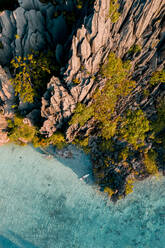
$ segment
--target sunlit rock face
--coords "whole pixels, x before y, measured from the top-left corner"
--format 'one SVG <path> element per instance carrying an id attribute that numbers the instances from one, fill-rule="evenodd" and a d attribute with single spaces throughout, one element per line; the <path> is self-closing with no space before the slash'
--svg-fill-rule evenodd
<path id="1" fill-rule="evenodd" d="M 0 52 L 0 64 L 4 65 L 10 62 L 11 58 L 19 55 L 24 56 L 31 52 L 31 50 L 41 50 L 47 48 L 55 48 L 58 43 L 63 43 L 66 38 L 66 24 L 64 18 L 61 16 L 54 18 L 55 7 L 51 3 L 47 4 L 44 4 L 37 0 L 19 0 L 20 7 L 13 12 L 9 11 L 5 11 L 0 14 L 0 33 L 1 31 L 0 40 L 1 45 Z"/>
<path id="2" fill-rule="evenodd" d="M 11 76 L 8 69 L 6 67 L 5 69 L 0 66 L 0 145 L 2 145 L 8 142 L 9 140 L 7 134 L 7 126 L 8 126 L 7 122 L 7 118 L 12 117 L 13 115 L 13 109 L 12 107 L 15 103 L 15 97 L 14 90 L 9 80 L 10 80 Z"/>
<path id="3" fill-rule="evenodd" d="M 163 18 L 165 9 L 162 0 L 151 0 L 141 1 L 137 0 L 132 2 L 131 0 L 126 1 L 122 0 L 119 1 L 120 6 L 119 10 L 120 16 L 117 22 L 113 24 L 109 16 L 109 0 L 104 0 L 102 1 L 96 0 L 94 6 L 94 12 L 88 16 L 85 17 L 83 24 L 76 32 L 72 39 L 71 50 L 71 54 L 64 76 L 65 88 L 69 89 L 68 94 L 75 99 L 75 103 L 80 102 L 87 102 L 96 88 L 105 83 L 102 77 L 98 75 L 101 66 L 106 60 L 110 52 L 114 52 L 119 57 L 126 60 L 131 60 L 132 68 L 132 75 L 137 83 L 137 87 L 135 93 L 128 99 L 127 104 L 132 104 L 130 99 L 134 99 L 134 109 L 139 105 L 147 106 L 149 102 L 153 101 L 155 94 L 159 94 L 159 90 L 153 92 L 150 96 L 150 100 L 141 98 L 141 93 L 145 85 L 154 71 L 163 69 L 165 53 L 164 20 Z M 56 122 L 53 111 L 46 111 L 45 103 L 49 99 L 45 99 L 45 101 L 43 99 L 42 116 L 47 119 L 44 123 L 42 131 L 47 129 L 49 134 L 51 134 L 46 127 L 48 120 L 53 119 L 52 123 L 49 127 L 49 130 L 58 128 L 58 121 Z M 130 48 L 136 45 L 140 46 L 139 52 L 131 55 L 129 53 Z M 62 97 L 58 103 L 58 108 L 63 105 L 64 99 Z M 80 82 L 77 86 L 74 82 L 76 78 Z M 151 104 L 147 111 L 152 113 Z M 68 117 L 73 113 L 74 107 L 67 116 Z M 66 118 L 61 118 L 61 124 L 66 123 L 62 121 Z M 93 76 L 97 76 L 97 80 L 93 80 Z M 51 91 L 51 98 L 54 93 Z M 61 87 L 63 84 L 61 81 Z"/>
<path id="4" fill-rule="evenodd" d="M 1 110 L 5 115 L 9 115 L 13 112 L 12 108 L 12 104 L 14 104 L 15 97 L 14 90 L 10 82 L 11 75 L 10 74 L 9 70 L 6 68 L 2 68 L 0 65 L 0 106 Z"/>
<path id="5" fill-rule="evenodd" d="M 124 0 L 119 1 L 120 6 L 119 10 L 120 16 L 116 23 L 112 23 L 109 17 L 109 0 L 102 1 L 95 1 L 94 14 L 89 16 L 84 19 L 84 24 L 77 32 L 72 41 L 72 56 L 69 61 L 69 65 L 66 73 L 67 81 L 72 80 L 75 75 L 79 75 L 81 66 L 90 73 L 97 73 L 100 67 L 100 63 L 104 62 L 110 51 L 114 51 L 119 57 L 123 57 L 128 51 L 132 45 L 137 44 L 141 47 L 141 53 L 137 56 L 133 58 L 134 63 L 140 67 L 143 67 L 148 73 L 157 69 L 161 65 L 163 61 L 161 49 L 165 49 L 163 41 L 164 39 L 164 22 L 163 18 L 164 14 L 164 4 L 162 0 L 156 0 L 158 1 L 151 0 L 141 1 L 137 0 L 132 2 L 131 0 L 124 1 Z"/>

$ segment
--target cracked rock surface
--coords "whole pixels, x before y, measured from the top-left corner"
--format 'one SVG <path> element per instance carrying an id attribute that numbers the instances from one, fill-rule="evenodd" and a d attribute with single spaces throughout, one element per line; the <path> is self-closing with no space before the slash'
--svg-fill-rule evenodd
<path id="1" fill-rule="evenodd" d="M 165 22 L 164 18 L 165 6 L 165 1 L 159 0 L 134 1 L 130 0 L 119 0 L 120 7 L 119 11 L 121 12 L 119 19 L 116 23 L 112 23 L 109 17 L 109 0 L 96 0 L 94 6 L 94 11 L 95 12 L 84 18 L 84 22 L 80 28 L 76 32 L 72 39 L 72 43 L 71 48 L 72 54 L 68 62 L 67 68 L 64 74 L 64 83 L 69 90 L 68 94 L 75 99 L 74 105 L 78 102 L 84 102 L 88 99 L 90 99 L 90 93 L 93 92 L 96 87 L 103 84 L 103 80 L 101 77 L 97 80 L 93 80 L 93 76 L 98 74 L 101 64 L 105 62 L 107 57 L 110 52 L 115 52 L 118 57 L 131 60 L 132 68 L 132 78 L 137 81 L 137 86 L 133 95 L 126 101 L 131 103 L 131 97 L 135 99 L 134 104 L 136 105 L 142 90 L 143 85 L 147 83 L 153 71 L 160 70 L 164 68 L 165 46 Z M 59 122 L 54 119 L 54 114 L 49 108 L 50 112 L 42 112 L 42 116 L 47 119 L 43 125 L 43 130 L 47 130 L 50 136 L 51 133 L 46 127 L 49 119 L 53 119 L 52 124 L 49 123 L 49 130 L 54 129 L 59 125 Z M 138 45 L 140 48 L 140 52 L 135 54 L 130 55 L 129 50 L 133 45 Z M 67 112 L 67 118 L 73 113 L 74 107 L 71 110 Z M 74 83 L 75 78 L 79 80 L 80 84 L 77 87 Z M 58 101 L 59 109 L 62 105 L 61 101 L 66 101 L 63 97 L 63 100 Z M 45 108 L 45 103 L 43 99 L 43 105 L 42 109 Z"/>

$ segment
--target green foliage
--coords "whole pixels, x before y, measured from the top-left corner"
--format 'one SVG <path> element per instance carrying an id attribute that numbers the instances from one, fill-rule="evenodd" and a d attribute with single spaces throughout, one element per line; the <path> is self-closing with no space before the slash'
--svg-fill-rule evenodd
<path id="1" fill-rule="evenodd" d="M 100 142 L 100 147 L 102 151 L 109 151 L 113 152 L 115 149 L 114 148 L 114 144 L 112 140 L 110 138 L 109 140 L 103 139 L 101 143 Z"/>
<path id="2" fill-rule="evenodd" d="M 120 153 L 119 158 L 120 160 L 124 160 L 125 161 L 128 157 L 130 154 L 129 148 L 127 147 L 125 147 Z"/>
<path id="3" fill-rule="evenodd" d="M 160 100 L 160 101 L 157 107 L 157 120 L 151 123 L 152 128 L 155 134 L 156 134 L 162 131 L 165 127 L 165 102 L 163 100 L 164 99 Z"/>
<path id="4" fill-rule="evenodd" d="M 49 59 L 44 54 L 40 53 L 41 54 L 35 53 L 37 54 L 30 54 L 26 57 L 22 58 L 19 56 L 12 60 L 11 63 L 15 71 L 15 75 L 13 79 L 11 79 L 11 83 L 13 86 L 15 90 L 15 94 L 20 96 L 23 102 L 26 102 L 33 103 L 35 97 L 39 97 L 39 94 L 43 92 L 43 87 L 45 87 L 45 81 L 47 82 L 48 78 L 47 80 L 48 75 L 52 72 L 50 71 L 51 65 Z"/>
<path id="5" fill-rule="evenodd" d="M 139 46 L 141 45 L 135 44 L 132 46 L 131 47 L 128 52 L 128 54 L 132 56 L 133 55 L 141 52 L 141 47 Z"/>
<path id="6" fill-rule="evenodd" d="M 118 20 L 120 16 L 120 13 L 118 11 L 119 7 L 118 0 L 110 0 L 110 1 L 109 16 L 111 20 L 112 23 L 116 23 Z"/>
<path id="7" fill-rule="evenodd" d="M 35 127 L 28 124 L 24 123 L 24 118 L 20 116 L 16 115 L 15 116 L 13 120 L 9 119 L 8 120 L 8 127 L 9 131 L 8 134 L 10 141 L 20 145 L 31 143 L 35 146 L 33 147 L 48 147 L 49 145 L 53 145 L 60 149 L 62 149 L 65 145 L 65 139 L 63 135 L 59 132 L 54 133 L 53 135 L 47 138 L 46 138 L 39 133 Z"/>
<path id="8" fill-rule="evenodd" d="M 93 107 L 94 105 L 94 119 L 101 123 L 100 124 L 102 132 L 102 136 L 107 139 L 109 139 L 114 135 L 116 131 L 117 125 L 120 119 L 119 117 L 112 120 L 112 119 L 117 102 L 122 98 L 126 96 L 131 92 L 135 85 L 135 82 L 130 80 L 129 78 L 130 64 L 127 60 L 127 62 L 123 63 L 121 59 L 117 58 L 116 57 L 114 53 L 110 53 L 108 60 L 108 61 L 102 68 L 102 74 L 107 78 L 107 82 L 103 89 L 96 92 L 94 96 L 93 95 L 94 102 Z"/>
<path id="9" fill-rule="evenodd" d="M 81 83 L 80 79 L 76 78 L 72 80 L 74 81 L 73 82 L 76 84 L 80 84 Z"/>
<path id="10" fill-rule="evenodd" d="M 90 151 L 89 147 L 88 149 L 89 137 L 85 137 L 84 139 L 80 139 L 76 138 L 73 143 L 73 144 L 77 145 L 82 148 L 83 148 L 83 149 L 85 153 L 89 153 Z"/>
<path id="11" fill-rule="evenodd" d="M 108 193 L 109 198 L 110 197 L 114 194 L 114 190 L 113 190 L 109 187 L 105 187 L 104 190 L 104 192 Z"/>
<path id="12" fill-rule="evenodd" d="M 143 92 L 144 96 L 147 97 L 148 97 L 150 93 L 148 89 L 144 89 Z"/>
<path id="13" fill-rule="evenodd" d="M 160 71 L 158 71 L 153 73 L 151 79 L 150 80 L 150 84 L 154 85 L 160 83 L 165 83 L 165 70 L 164 69 Z"/>
<path id="14" fill-rule="evenodd" d="M 101 128 L 101 135 L 104 139 L 108 140 L 116 134 L 117 132 L 118 120 L 119 122 L 120 117 L 117 118 L 113 121 L 104 120 L 100 126 Z"/>
<path id="15" fill-rule="evenodd" d="M 126 182 L 125 189 L 125 195 L 127 195 L 133 192 L 133 184 L 135 181 L 135 179 L 133 178 L 128 178 Z"/>
<path id="16" fill-rule="evenodd" d="M 91 118 L 93 117 L 95 121 L 100 124 L 101 133 L 102 137 L 108 140 L 115 134 L 118 122 L 120 118 L 119 117 L 113 120 L 112 119 L 116 105 L 119 99 L 126 96 L 131 92 L 135 85 L 135 82 L 129 79 L 130 64 L 127 60 L 124 64 L 121 59 L 117 58 L 114 53 L 110 53 L 108 61 L 102 68 L 101 73 L 107 78 L 107 82 L 103 88 L 103 89 L 97 91 L 93 96 L 93 101 L 91 105 L 87 107 L 82 104 L 78 104 L 71 121 L 70 120 L 70 124 L 78 124 L 82 126 Z"/>
<path id="17" fill-rule="evenodd" d="M 35 127 L 29 125 L 24 123 L 23 120 L 23 118 L 19 116 L 15 116 L 13 120 L 8 119 L 9 136 L 10 141 L 21 145 L 21 144 L 25 144 L 31 142 L 34 137 L 36 133 L 36 131 Z"/>
<path id="18" fill-rule="evenodd" d="M 145 167 L 148 173 L 154 175 L 158 176 L 158 169 L 156 164 L 157 154 L 154 150 L 149 150 L 149 152 L 144 154 L 144 161 Z"/>
<path id="19" fill-rule="evenodd" d="M 93 106 L 87 107 L 83 104 L 79 103 L 78 103 L 76 108 L 74 112 L 74 114 L 70 122 L 69 123 L 70 125 L 75 124 L 79 124 L 81 127 L 85 125 L 85 124 L 93 115 Z"/>
<path id="20" fill-rule="evenodd" d="M 64 135 L 59 132 L 54 133 L 52 136 L 51 136 L 47 138 L 44 137 L 40 135 L 41 136 L 35 136 L 32 141 L 32 142 L 35 148 L 36 147 L 48 147 L 49 145 L 53 145 L 57 147 L 58 149 L 62 149 L 65 145 L 65 140 Z"/>
<path id="21" fill-rule="evenodd" d="M 144 145 L 144 141 L 146 136 L 146 131 L 147 133 L 150 129 L 149 121 L 147 119 L 145 115 L 141 109 L 134 111 L 128 110 L 126 115 L 122 120 L 120 131 L 120 133 L 121 137 L 129 143 L 133 145 L 135 149 Z"/>

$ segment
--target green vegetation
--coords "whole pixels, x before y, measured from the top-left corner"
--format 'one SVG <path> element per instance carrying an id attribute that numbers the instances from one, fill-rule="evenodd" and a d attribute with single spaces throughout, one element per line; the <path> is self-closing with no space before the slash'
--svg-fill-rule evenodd
<path id="1" fill-rule="evenodd" d="M 122 120 L 120 131 L 120 133 L 121 137 L 129 143 L 133 145 L 135 149 L 136 149 L 144 145 L 144 141 L 146 136 L 146 131 L 147 133 L 150 129 L 149 121 L 147 119 L 145 115 L 141 109 L 134 111 L 128 110 L 125 117 Z"/>
<path id="2" fill-rule="evenodd" d="M 35 146 L 33 147 L 48 147 L 49 145 L 53 145 L 60 149 L 62 149 L 65 145 L 65 139 L 63 135 L 59 132 L 54 133 L 53 135 L 47 138 L 39 133 L 39 132 L 36 127 L 33 126 L 26 122 L 24 118 L 18 115 L 14 115 L 16 116 L 12 119 L 8 119 L 8 130 L 9 130 L 8 134 L 10 141 L 19 145 L 25 145 L 29 143 L 31 143 Z"/>
<path id="3" fill-rule="evenodd" d="M 29 143 L 31 143 L 35 146 L 33 147 L 48 147 L 49 145 L 53 145 L 57 147 L 58 149 L 62 149 L 65 145 L 65 139 L 63 135 L 59 132 L 54 133 L 53 135 L 47 138 L 38 133 L 37 128 L 33 126 L 26 123 L 23 117 L 16 115 L 15 116 L 13 120 L 9 119 L 8 122 L 8 127 L 9 131 L 8 134 L 10 141 L 19 145 L 25 145 Z"/>
<path id="4" fill-rule="evenodd" d="M 126 184 L 125 187 L 125 195 L 127 195 L 133 192 L 133 184 L 135 181 L 135 179 L 133 178 L 127 178 Z"/>
<path id="5" fill-rule="evenodd" d="M 48 147 L 49 145 L 53 145 L 57 147 L 59 149 L 61 149 L 66 145 L 65 140 L 65 139 L 62 133 L 58 132 L 55 133 L 51 136 L 47 138 L 44 137 L 40 135 L 36 135 L 33 139 L 32 142 L 35 148 L 36 147 Z"/>
<path id="6" fill-rule="evenodd" d="M 108 193 L 109 198 L 110 197 L 114 194 L 114 190 L 113 190 L 109 187 L 105 187 L 104 190 L 104 192 Z"/>
<path id="7" fill-rule="evenodd" d="M 158 169 L 156 164 L 157 154 L 154 150 L 150 150 L 149 152 L 144 154 L 144 163 L 146 170 L 149 174 L 158 176 Z"/>
<path id="8" fill-rule="evenodd" d="M 8 123 L 9 133 L 8 133 L 10 141 L 15 143 L 21 145 L 31 142 L 32 142 L 33 139 L 36 133 L 36 131 L 35 127 L 28 125 L 30 124 L 25 124 L 23 120 L 23 117 L 19 116 L 15 116 L 13 120 L 10 120 L 9 118 Z"/>
<path id="9" fill-rule="evenodd" d="M 49 53 L 46 57 L 43 53 L 37 53 L 33 54 L 29 54 L 27 57 L 21 58 L 20 56 L 15 58 L 11 62 L 12 66 L 14 69 L 14 78 L 11 79 L 11 83 L 13 86 L 15 90 L 15 94 L 20 96 L 23 102 L 26 102 L 33 103 L 35 98 L 39 98 L 42 94 L 46 88 L 46 84 L 49 78 L 49 73 L 50 75 L 52 67 L 51 65 L 51 61 L 49 55 Z"/>
<path id="10" fill-rule="evenodd" d="M 157 107 L 157 120 L 151 123 L 152 127 L 153 130 L 155 134 L 156 134 L 162 131 L 165 127 L 165 103 L 164 101 L 160 101 L 159 105 Z"/>
<path id="11" fill-rule="evenodd" d="M 120 59 L 116 57 L 114 53 L 110 53 L 107 63 L 102 66 L 101 71 L 102 75 L 106 78 L 106 83 L 102 89 L 97 89 L 92 97 L 92 101 L 87 105 L 79 103 L 69 124 L 76 124 L 82 127 L 90 120 L 92 119 L 93 123 L 97 129 L 97 136 L 100 136 L 100 145 L 98 148 L 102 154 L 102 158 L 104 161 L 104 165 L 99 166 L 93 170 L 97 182 L 104 185 L 104 191 L 108 193 L 110 197 L 114 194 L 113 187 L 115 182 L 111 182 L 111 187 L 109 187 L 109 179 L 106 170 L 111 164 L 115 165 L 115 163 L 121 162 L 124 169 L 128 174 L 132 173 L 137 174 L 142 173 L 145 171 L 149 174 L 158 175 L 158 168 L 156 163 L 157 155 L 154 151 L 149 148 L 146 148 L 145 138 L 149 135 L 150 139 L 154 139 L 157 135 L 159 139 L 159 133 L 163 131 L 164 133 L 165 125 L 165 101 L 159 101 L 158 110 L 158 119 L 153 123 L 148 120 L 142 109 L 132 110 L 128 109 L 121 113 L 120 110 L 119 102 L 129 95 L 135 86 L 135 82 L 131 80 L 130 71 L 131 66 L 129 61 L 124 62 Z M 134 170 L 130 161 L 132 156 L 138 156 L 138 154 L 143 154 L 144 160 L 140 172 Z M 154 73 L 151 79 L 151 83 L 154 84 L 160 82 L 164 82 L 164 71 Z M 133 191 L 133 184 L 136 180 L 132 177 L 127 178 L 125 186 L 125 196 Z M 75 138 L 77 144 L 84 143 L 86 148 L 88 147 L 88 137 L 82 138 L 80 133 L 78 134 L 79 138 Z M 140 52 L 140 48 L 136 46 L 133 46 L 131 53 L 136 53 Z M 117 151 L 119 157 L 115 158 L 113 151 Z M 162 137 L 159 142 L 163 143 Z M 125 141 L 127 145 L 123 148 Z M 117 146 L 116 141 L 120 141 Z M 120 175 L 120 170 L 118 172 Z"/>
<path id="12" fill-rule="evenodd" d="M 89 137 L 84 137 L 86 138 L 80 139 L 76 138 L 73 143 L 74 144 L 80 147 L 84 150 L 84 152 L 88 154 L 90 151 L 89 147 L 88 146 L 89 141 Z"/>
<path id="13" fill-rule="evenodd" d="M 120 152 L 119 159 L 120 160 L 124 160 L 125 161 L 128 157 L 130 154 L 129 148 L 127 147 L 126 147 Z"/>
<path id="14" fill-rule="evenodd" d="M 93 108 L 92 106 L 88 107 L 87 108 L 84 104 L 78 103 L 76 108 L 74 112 L 74 114 L 70 122 L 69 123 L 70 125 L 75 124 L 79 124 L 81 128 L 83 126 L 84 126 L 87 121 L 93 116 Z"/>
<path id="15" fill-rule="evenodd" d="M 114 53 L 110 53 L 108 61 L 102 68 L 101 73 L 107 78 L 107 82 L 103 88 L 103 89 L 97 91 L 93 96 L 93 101 L 90 106 L 86 106 L 83 104 L 78 104 L 71 121 L 70 120 L 70 124 L 79 124 L 81 128 L 89 119 L 93 117 L 95 121 L 99 124 L 101 132 L 101 136 L 106 139 L 110 139 L 114 135 L 116 131 L 117 125 L 120 119 L 120 117 L 113 118 L 115 108 L 118 101 L 122 98 L 126 96 L 131 92 L 135 85 L 135 82 L 130 80 L 129 77 L 130 64 L 127 60 L 124 64 L 121 59 L 117 58 Z"/>
<path id="16" fill-rule="evenodd" d="M 143 163 L 142 174 L 143 171 L 153 175 L 158 175 L 157 160 L 157 155 L 155 151 L 145 147 L 145 140 L 149 132 L 151 140 L 157 136 L 162 144 L 164 136 L 158 137 L 164 132 L 165 126 L 165 101 L 159 101 L 157 112 L 157 119 L 154 123 L 150 123 L 145 114 L 140 108 L 134 111 L 129 109 L 124 110 L 120 108 L 120 101 L 123 101 L 131 93 L 135 86 L 135 82 L 131 80 L 130 72 L 131 66 L 129 61 L 124 62 L 119 58 L 116 57 L 114 53 L 110 53 L 108 60 L 102 67 L 100 71 L 102 75 L 106 79 L 106 83 L 102 88 L 95 91 L 89 104 L 78 103 L 71 120 L 69 124 L 79 125 L 77 127 L 84 127 L 88 122 L 93 124 L 92 132 L 97 132 L 98 140 L 100 140 L 100 150 L 104 164 L 93 170 L 99 184 L 103 183 L 104 191 L 111 196 L 117 192 L 118 188 L 114 187 L 116 172 L 119 176 L 122 171 L 117 167 L 115 173 L 111 175 L 111 182 L 108 177 L 108 167 L 113 164 L 113 166 L 120 161 L 126 173 L 130 174 L 131 172 L 135 173 L 131 163 L 131 155 L 142 153 Z M 33 102 L 36 97 L 39 97 L 37 92 L 44 82 L 41 80 L 51 73 L 50 63 L 47 59 L 39 56 L 29 55 L 25 58 L 18 57 L 11 62 L 15 70 L 15 77 L 12 81 L 16 94 L 19 94 L 24 102 Z M 54 133 L 51 137 L 46 137 L 40 134 L 37 128 L 25 123 L 23 117 L 15 116 L 14 120 L 8 120 L 9 136 L 10 140 L 18 144 L 25 144 L 30 142 L 36 147 L 46 147 L 52 144 L 60 149 L 64 147 L 66 143 L 63 135 L 59 132 Z M 85 131 L 85 129 L 79 132 L 73 141 L 73 143 L 82 147 L 85 152 L 89 152 L 89 138 L 88 134 L 82 135 Z M 153 74 L 150 81 L 152 85 L 165 82 L 165 70 Z M 133 184 L 135 180 L 132 176 L 126 178 L 125 191 L 125 196 L 133 191 Z M 135 46 L 131 48 L 130 54 L 140 52 L 139 47 Z M 74 83 L 80 83 L 76 77 Z M 116 154 L 113 152 L 116 148 Z"/>
<path id="17" fill-rule="evenodd" d="M 119 6 L 120 8 L 118 1 L 119 0 L 110 0 L 110 1 L 109 16 L 111 20 L 112 23 L 116 23 L 118 20 L 120 16 L 120 13 L 118 12 Z"/>
<path id="18" fill-rule="evenodd" d="M 72 80 L 74 81 L 73 82 L 76 84 L 80 84 L 81 83 L 80 79 L 76 78 Z"/>
<path id="19" fill-rule="evenodd" d="M 75 25 L 76 22 L 79 17 L 81 10 L 82 10 L 85 3 L 83 0 L 77 0 L 75 1 L 74 2 L 74 8 L 72 8 L 72 9 L 68 11 L 66 10 L 62 11 L 62 13 L 65 18 L 67 25 L 68 28 L 71 32 L 74 24 Z M 59 16 L 61 13 L 56 12 L 55 15 L 55 17 Z M 89 9 L 90 7 L 90 6 L 92 3 L 91 4 L 89 0 L 88 5 Z"/>
<path id="20" fill-rule="evenodd" d="M 160 83 L 165 83 L 165 69 L 164 69 L 160 71 L 158 71 L 153 73 L 151 79 L 150 80 L 150 84 L 153 85 Z"/>
<path id="21" fill-rule="evenodd" d="M 101 151 L 109 151 L 113 152 L 115 150 L 114 147 L 114 141 L 113 143 L 112 139 L 107 140 L 105 139 L 104 138 L 100 144 L 100 147 Z"/>
<path id="22" fill-rule="evenodd" d="M 141 52 L 141 46 L 137 44 L 135 44 L 132 46 L 131 47 L 128 52 L 128 55 L 134 56 L 133 55 Z"/>

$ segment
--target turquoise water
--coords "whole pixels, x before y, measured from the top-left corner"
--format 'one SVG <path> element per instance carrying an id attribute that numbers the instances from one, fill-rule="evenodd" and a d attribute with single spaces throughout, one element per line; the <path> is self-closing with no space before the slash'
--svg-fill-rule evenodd
<path id="1" fill-rule="evenodd" d="M 36 151 L 31 147 L 4 146 L 0 148 L 0 248 L 12 247 L 13 248 L 100 248 L 165 248 L 165 178 L 148 180 L 136 184 L 134 193 L 129 195 L 126 199 L 119 201 L 115 204 L 108 202 L 103 194 L 99 193 L 96 187 L 79 180 L 78 173 L 82 174 L 84 172 L 74 169 L 82 167 L 85 173 L 90 170 L 90 163 L 88 158 L 80 152 L 76 151 L 72 160 L 62 159 L 48 158 Z"/>

